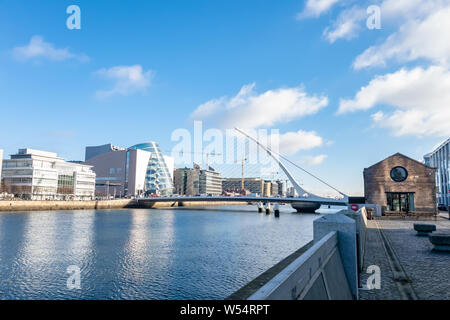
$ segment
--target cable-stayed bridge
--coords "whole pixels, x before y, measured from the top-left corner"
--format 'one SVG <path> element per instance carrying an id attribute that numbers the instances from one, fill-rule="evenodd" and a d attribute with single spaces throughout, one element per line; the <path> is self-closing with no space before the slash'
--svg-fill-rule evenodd
<path id="1" fill-rule="evenodd" d="M 321 205 L 336 206 L 348 206 L 349 202 L 349 197 L 345 194 L 321 179 L 300 167 L 282 155 L 268 147 L 239 128 L 234 129 L 247 138 L 252 141 L 274 159 L 287 177 L 298 195 L 297 197 L 269 197 L 247 196 L 182 196 L 160 197 L 140 198 L 136 201 L 146 206 L 156 202 L 247 202 L 251 203 L 256 202 L 260 204 L 264 203 L 270 206 L 271 203 L 289 204 L 299 212 L 315 212 Z M 337 192 L 340 196 L 336 198 L 323 197 L 307 191 L 299 184 L 282 160 L 291 164 L 302 170 L 313 178 Z"/>

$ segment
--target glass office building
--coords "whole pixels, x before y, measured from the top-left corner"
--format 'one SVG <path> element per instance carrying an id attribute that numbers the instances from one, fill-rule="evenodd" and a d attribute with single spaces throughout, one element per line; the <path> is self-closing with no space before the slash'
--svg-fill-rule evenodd
<path id="1" fill-rule="evenodd" d="M 448 208 L 450 204 L 450 173 L 449 169 L 450 147 L 450 139 L 448 139 L 442 143 L 430 153 L 424 156 L 424 161 L 426 165 L 436 168 L 436 180 L 437 200 L 438 204 L 443 204 Z"/>
<path id="2" fill-rule="evenodd" d="M 147 194 L 157 194 L 163 196 L 169 196 L 173 194 L 174 185 L 173 184 L 171 175 L 168 166 L 157 142 L 147 142 L 132 146 L 128 149 L 134 149 L 143 150 L 151 153 L 147 168 L 145 179 L 145 189 Z"/>

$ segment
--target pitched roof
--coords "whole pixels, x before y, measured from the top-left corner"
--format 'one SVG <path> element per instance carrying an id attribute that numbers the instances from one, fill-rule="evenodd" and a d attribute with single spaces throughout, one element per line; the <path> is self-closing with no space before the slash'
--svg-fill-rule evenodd
<path id="1" fill-rule="evenodd" d="M 412 158 L 405 155 L 401 153 L 398 152 L 394 154 L 390 156 L 389 156 L 382 160 L 365 169 L 368 169 L 373 167 L 377 165 L 378 165 L 386 160 L 395 156 L 400 156 L 407 159 L 412 161 L 423 166 L 427 168 L 433 169 L 433 167 L 428 166 L 425 164 Z"/>

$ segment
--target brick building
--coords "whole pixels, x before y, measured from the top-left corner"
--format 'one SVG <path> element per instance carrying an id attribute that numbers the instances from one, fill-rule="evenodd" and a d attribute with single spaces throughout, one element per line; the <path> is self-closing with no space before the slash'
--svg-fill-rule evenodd
<path id="1" fill-rule="evenodd" d="M 399 153 L 397 153 L 363 170 L 364 172 L 364 190 L 367 203 L 377 204 L 381 205 L 385 214 L 402 214 L 407 213 L 419 215 L 432 215 L 437 213 L 436 202 L 435 169 Z"/>

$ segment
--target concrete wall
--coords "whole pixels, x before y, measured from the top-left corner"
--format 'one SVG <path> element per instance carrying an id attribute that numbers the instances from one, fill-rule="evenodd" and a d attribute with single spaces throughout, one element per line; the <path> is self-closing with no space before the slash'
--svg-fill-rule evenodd
<path id="1" fill-rule="evenodd" d="M 212 206 L 247 205 L 249 202 L 216 202 L 212 201 L 192 202 L 187 201 L 173 202 L 152 202 L 140 203 L 136 200 L 126 199 L 118 199 L 116 200 L 82 201 L 0 201 L 0 212 L 17 211 L 31 211 L 54 210 L 102 209 L 138 208 L 146 208 L 150 209 L 178 207 L 199 207 Z"/>
<path id="2" fill-rule="evenodd" d="M 356 220 L 343 214 L 338 213 L 324 216 L 314 221 L 314 244 L 287 266 L 283 268 L 275 275 L 246 299 L 253 300 L 345 300 L 358 299 L 358 271 L 356 234 Z M 361 229 L 365 222 L 361 215 L 355 214 L 355 218 L 360 219 L 362 224 Z M 277 270 L 277 265 L 270 269 Z"/>
<path id="3" fill-rule="evenodd" d="M 355 220 L 350 218 L 345 215 L 339 213 L 322 216 L 321 218 L 315 220 L 313 224 L 314 228 L 314 242 L 318 242 L 330 232 L 336 231 L 338 236 L 338 245 L 343 267 L 345 272 L 345 277 L 349 286 L 353 300 L 358 298 L 358 265 L 356 224 Z"/>
<path id="4" fill-rule="evenodd" d="M 137 204 L 136 200 L 124 199 L 123 200 L 97 201 L 0 201 L 0 212 L 15 211 L 31 211 L 54 210 L 67 210 L 90 209 L 111 209 L 120 208 L 135 207 Z"/>
<path id="5" fill-rule="evenodd" d="M 248 298 L 248 300 L 347 300 L 352 299 L 351 291 L 347 282 L 338 246 L 338 235 L 336 231 L 329 233 L 318 241 L 304 253 Z"/>
<path id="6" fill-rule="evenodd" d="M 355 221 L 356 232 L 357 240 L 357 252 L 359 271 L 361 272 L 363 268 L 363 260 L 364 256 L 366 239 L 367 219 L 367 211 L 366 207 L 362 207 L 361 209 L 356 212 L 351 210 L 343 210 L 338 212 L 339 214 L 343 214 Z"/>
<path id="7" fill-rule="evenodd" d="M 140 202 L 139 207 L 144 208 L 158 208 L 181 207 L 196 207 L 215 206 L 219 206 L 240 205 L 248 205 L 248 202 L 237 202 L 215 201 L 189 201 L 167 202 L 152 202 L 146 201 L 148 202 Z"/>
<path id="8" fill-rule="evenodd" d="M 128 150 L 129 154 L 129 158 L 128 189 L 128 195 L 136 196 L 140 193 L 143 193 L 145 186 L 145 179 L 148 165 L 151 153 L 143 150 L 135 149 Z"/>
<path id="9" fill-rule="evenodd" d="M 115 194 L 118 195 L 124 195 L 125 172 L 126 158 L 126 150 L 119 151 L 113 151 L 101 154 L 89 159 L 84 163 L 93 166 L 93 170 L 96 174 L 96 191 L 105 195 L 108 193 L 110 196 Z M 114 169 L 114 172 L 110 173 L 110 169 Z"/>

